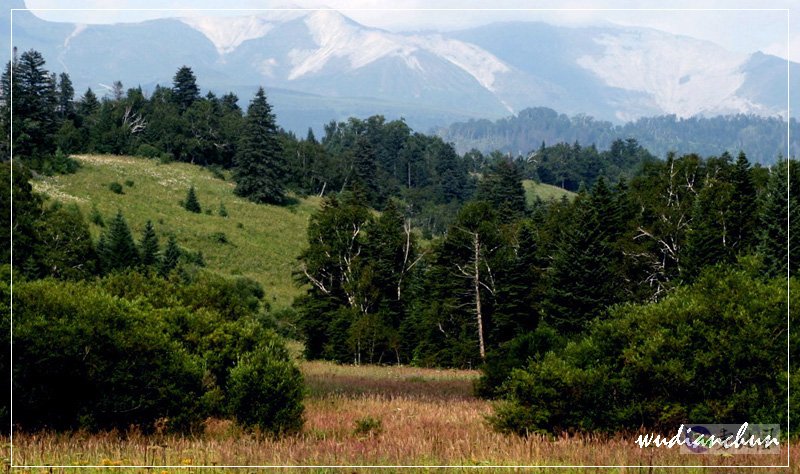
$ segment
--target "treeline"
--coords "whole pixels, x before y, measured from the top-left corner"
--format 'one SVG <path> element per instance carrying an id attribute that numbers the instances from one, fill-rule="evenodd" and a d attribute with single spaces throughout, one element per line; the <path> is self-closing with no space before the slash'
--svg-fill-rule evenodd
<path id="1" fill-rule="evenodd" d="M 542 142 L 550 145 L 563 142 L 572 143 L 592 144 L 601 149 L 609 148 L 616 139 L 633 138 L 652 153 L 661 158 L 671 151 L 678 154 L 695 153 L 704 156 L 718 155 L 727 150 L 746 150 L 751 161 L 766 165 L 774 163 L 778 155 L 785 155 L 787 150 L 787 123 L 780 118 L 749 115 L 718 116 L 709 118 L 695 117 L 681 119 L 673 115 L 641 118 L 623 125 L 616 125 L 584 115 L 569 117 L 544 107 L 523 109 L 515 116 L 494 121 L 476 120 L 453 124 L 436 132 L 445 140 L 456 144 L 457 151 L 466 152 L 473 148 L 485 153 L 495 150 L 516 155 L 524 155 L 537 149 Z M 793 117 L 789 122 L 793 139 L 789 147 L 792 157 L 800 150 L 800 127 Z"/>
<path id="2" fill-rule="evenodd" d="M 279 129 L 263 89 L 256 92 L 245 113 L 238 105 L 239 98 L 231 93 L 218 97 L 210 92 L 202 96 L 192 70 L 185 66 L 177 70 L 171 87 L 158 86 L 147 96 L 140 87 L 125 89 L 118 80 L 106 96 L 99 98 L 90 88 L 76 99 L 68 74 L 55 75 L 46 70 L 44 58 L 36 51 L 28 51 L 7 65 L 3 78 L 2 96 L 6 109 L 3 115 L 3 129 L 9 136 L 8 101 L 13 88 L 14 121 L 14 154 L 35 171 L 46 174 L 73 171 L 78 164 L 66 157 L 72 153 L 101 153 L 134 155 L 166 161 L 180 161 L 232 170 L 239 194 L 257 202 L 283 204 L 289 191 L 297 195 L 327 195 L 360 188 L 371 206 L 382 208 L 390 196 L 400 198 L 413 210 L 416 222 L 430 232 L 441 232 L 456 208 L 474 192 L 475 180 L 470 175 L 467 160 L 439 138 L 415 133 L 401 120 L 388 122 L 381 116 L 328 123 L 321 141 L 310 130 L 302 139 Z M 10 149 L 6 145 L 3 156 L 8 157 Z M 14 67 L 14 84 L 9 80 Z"/>
<path id="3" fill-rule="evenodd" d="M 704 159 L 696 155 L 670 156 L 664 161 L 649 161 L 629 180 L 610 184 L 601 176 L 590 189 L 582 187 L 576 198 L 525 206 L 521 163 L 500 160 L 484 172 L 474 199 L 463 205 L 445 234 L 429 243 L 420 241 L 403 209 L 392 201 L 377 217 L 358 193 L 328 199 L 309 225 L 309 248 L 300 258 L 299 282 L 310 286 L 306 296 L 295 302 L 308 356 L 350 363 L 399 363 L 416 365 L 483 368 L 479 394 L 505 399 L 492 420 L 499 429 L 522 433 L 538 431 L 637 429 L 641 426 L 660 426 L 694 417 L 710 420 L 785 420 L 786 347 L 776 342 L 786 338 L 786 274 L 797 275 L 798 245 L 787 246 L 787 205 L 795 214 L 800 170 L 796 162 L 781 162 L 769 169 L 752 167 L 743 153 L 735 159 L 726 154 Z M 791 219 L 792 235 L 800 230 L 795 218 Z M 792 190 L 787 196 L 786 182 L 791 176 Z"/>

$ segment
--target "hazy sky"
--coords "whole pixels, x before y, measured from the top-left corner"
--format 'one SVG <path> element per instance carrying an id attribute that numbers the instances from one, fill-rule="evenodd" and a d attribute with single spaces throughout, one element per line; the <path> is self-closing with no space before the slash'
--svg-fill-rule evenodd
<path id="1" fill-rule="evenodd" d="M 732 50 L 749 53 L 758 50 L 800 62 L 800 0 L 667 0 L 658 2 L 651 0 L 560 0 L 496 0 L 491 2 L 468 0 L 274 0 L 26 0 L 27 8 L 35 9 L 93 8 L 100 11 L 34 11 L 44 19 L 82 23 L 103 23 L 132 22 L 168 16 L 221 15 L 241 15 L 257 13 L 252 11 L 221 11 L 225 9 L 255 9 L 294 7 L 307 8 L 333 8 L 341 11 L 362 24 L 392 30 L 452 30 L 496 21 L 519 20 L 535 20 L 562 25 L 599 25 L 611 23 L 633 26 L 644 26 L 712 41 Z M 647 8 L 680 9 L 711 9 L 715 11 L 648 11 Z M 216 11 L 187 11 L 192 9 L 220 9 Z M 484 8 L 503 9 L 508 11 L 488 11 Z M 409 10 L 387 12 L 387 8 Z M 188 9 L 183 11 L 166 11 L 166 9 Z M 608 9 L 628 9 L 624 11 L 608 11 Z M 536 11 L 532 9 L 553 9 L 549 11 Z"/>

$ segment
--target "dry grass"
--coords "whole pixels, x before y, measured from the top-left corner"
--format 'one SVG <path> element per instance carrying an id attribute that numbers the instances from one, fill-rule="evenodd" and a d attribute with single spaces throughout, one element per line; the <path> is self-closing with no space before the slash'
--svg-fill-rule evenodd
<path id="1" fill-rule="evenodd" d="M 525 438 L 496 434 L 485 423 L 485 415 L 491 411 L 491 403 L 470 396 L 476 372 L 395 367 L 362 367 L 340 366 L 322 362 L 303 362 L 302 367 L 311 390 L 306 405 L 306 424 L 301 435 L 273 440 L 242 432 L 230 421 L 208 420 L 204 434 L 194 436 L 144 436 L 135 430 L 125 433 L 15 434 L 14 461 L 16 465 L 155 465 L 182 466 L 190 472 L 210 472 L 195 470 L 193 466 L 290 465 L 297 466 L 452 465 L 471 466 L 452 471 L 469 471 L 476 466 L 523 465 L 554 466 L 625 465 L 638 467 L 616 470 L 620 472 L 652 472 L 651 465 L 710 465 L 779 464 L 787 458 L 771 456 L 691 456 L 680 454 L 677 449 L 640 449 L 634 446 L 632 435 L 613 439 L 586 437 L 566 437 L 551 439 L 539 436 Z M 380 420 L 382 430 L 361 435 L 355 429 L 357 421 L 368 417 Z M 175 473 L 177 467 L 164 469 L 130 469 L 134 472 Z M 50 474 L 50 469 L 36 468 L 22 471 L 28 474 Z M 51 472 L 74 472 L 81 469 L 54 468 Z M 800 457 L 800 447 L 793 445 L 793 459 Z M 774 472 L 800 472 L 796 466 L 791 470 L 774 468 Z M 680 472 L 720 472 L 695 468 Z M 312 472 L 343 471 L 316 467 Z M 735 472 L 765 472 L 753 467 Z M 368 472 L 372 469 L 351 469 L 344 472 Z M 584 472 L 576 467 L 565 471 Z"/>

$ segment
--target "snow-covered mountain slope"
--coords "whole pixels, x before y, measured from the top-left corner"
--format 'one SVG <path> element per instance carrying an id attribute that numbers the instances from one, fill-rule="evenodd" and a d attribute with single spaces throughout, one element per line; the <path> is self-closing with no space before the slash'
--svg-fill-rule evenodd
<path id="1" fill-rule="evenodd" d="M 673 114 L 679 117 L 736 113 L 785 116 L 787 99 L 786 62 L 762 53 L 750 55 L 729 52 L 715 44 L 649 29 L 605 27 L 566 28 L 539 23 L 504 23 L 448 33 L 397 33 L 364 26 L 333 10 L 310 11 L 290 7 L 282 10 L 261 11 L 238 17 L 197 16 L 120 25 L 73 25 L 46 22 L 22 11 L 15 14 L 14 41 L 21 49 L 36 48 L 43 52 L 51 70 L 68 70 L 78 91 L 120 79 L 127 85 L 169 84 L 176 69 L 185 64 L 193 68 L 202 87 L 221 92 L 233 90 L 246 98 L 259 84 L 279 93 L 277 112 L 285 110 L 298 119 L 300 130 L 357 112 L 381 113 L 388 116 L 415 116 L 413 126 L 424 127 L 467 118 L 497 118 L 531 106 L 546 106 L 571 115 L 583 114 L 617 122 L 650 115 Z M 0 20 L 0 34 L 5 34 L 9 23 Z M 800 110 L 800 99 L 793 98 L 792 110 Z M 799 74 L 800 65 L 791 63 L 792 73 Z M 297 111 L 309 114 L 304 120 Z"/>

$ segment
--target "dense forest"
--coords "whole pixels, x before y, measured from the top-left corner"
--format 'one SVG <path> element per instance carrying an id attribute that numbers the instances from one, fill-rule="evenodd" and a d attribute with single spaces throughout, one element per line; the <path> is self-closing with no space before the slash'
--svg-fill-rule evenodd
<path id="1" fill-rule="evenodd" d="M 746 150 L 751 161 L 766 165 L 774 163 L 782 154 L 785 158 L 787 147 L 787 122 L 779 117 L 761 117 L 753 115 L 678 118 L 673 115 L 641 118 L 623 125 L 616 125 L 584 115 L 569 117 L 547 108 L 538 107 L 521 110 L 517 115 L 492 122 L 484 119 L 453 124 L 436 132 L 445 140 L 454 143 L 458 151 L 465 152 L 473 148 L 487 153 L 495 150 L 516 155 L 525 155 L 539 148 L 541 142 L 550 145 L 562 142 L 571 143 L 578 142 L 604 149 L 610 147 L 614 140 L 632 138 L 661 159 L 669 152 L 675 152 L 680 154 L 695 153 L 703 156 L 718 155 L 727 150 Z M 793 117 L 790 121 L 792 142 L 789 147 L 794 157 L 800 149 L 800 126 Z"/>
<path id="2" fill-rule="evenodd" d="M 540 146 L 525 159 L 474 151 L 461 155 L 441 139 L 413 132 L 401 121 L 387 121 L 381 116 L 330 123 L 320 141 L 310 132 L 302 139 L 280 130 L 263 89 L 258 91 L 243 112 L 235 96 L 201 95 L 190 67 L 180 67 L 171 87 L 158 87 L 149 97 L 118 82 L 109 96 L 100 99 L 89 89 L 76 100 L 67 74 L 51 75 L 37 51 L 27 51 L 8 65 L 2 80 L 4 157 L 15 156 L 3 163 L 5 201 L 2 230 L 14 234 L 0 289 L 9 302 L 14 274 L 14 365 L 15 423 L 25 429 L 156 427 L 166 419 L 171 430 L 193 430 L 205 416 L 222 416 L 276 435 L 296 431 L 302 424 L 303 381 L 281 338 L 300 338 L 307 359 L 326 359 L 349 364 L 401 364 L 482 369 L 477 393 L 498 400 L 491 422 L 497 430 L 514 433 L 621 430 L 672 425 L 686 419 L 786 423 L 787 285 L 797 286 L 800 166 L 794 161 L 779 161 L 771 167 L 752 166 L 744 149 L 710 156 L 668 154 L 662 161 L 634 140 L 614 139 L 607 150 L 567 143 Z M 151 229 L 134 239 L 121 212 L 108 222 L 99 240 L 92 239 L 84 216 L 72 206 L 44 202 L 28 182 L 34 176 L 78 171 L 75 153 L 132 154 L 143 160 L 183 161 L 232 173 L 236 195 L 264 205 L 287 205 L 302 195 L 320 196 L 324 200 L 308 225 L 308 246 L 298 258 L 295 279 L 305 292 L 288 311 L 272 312 L 259 284 L 247 278 L 220 276 L 172 238 L 163 247 Z M 527 177 L 578 191 L 574 199 L 526 202 L 523 181 Z M 800 404 L 797 361 L 792 360 L 792 410 Z M 182 202 L 187 212 L 200 212 L 192 188 Z M 8 387 L 4 388 L 2 414 L 8 419 Z M 10 314 L 6 305 L 2 321 L 9 338 Z M 791 352 L 800 350 L 797 332 L 792 334 Z M 80 389 L 64 394 L 65 383 Z M 0 366 L 10 366 L 6 351 Z"/>

